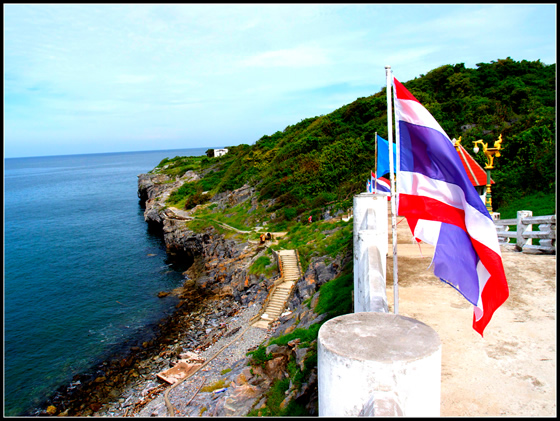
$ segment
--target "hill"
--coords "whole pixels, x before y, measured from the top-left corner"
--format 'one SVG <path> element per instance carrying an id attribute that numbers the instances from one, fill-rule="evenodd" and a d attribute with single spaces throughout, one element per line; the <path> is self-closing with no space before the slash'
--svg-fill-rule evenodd
<path id="1" fill-rule="evenodd" d="M 236 189 L 247 183 L 257 189 L 259 200 L 274 199 L 275 203 L 269 212 L 276 212 L 275 223 L 298 220 L 304 213 L 317 219 L 327 206 L 342 210 L 351 206 L 352 196 L 363 190 L 370 171 L 374 168 L 374 133 L 387 139 L 386 92 L 384 88 L 370 97 L 363 97 L 328 114 L 307 118 L 271 135 L 264 135 L 253 144 L 229 147 L 229 154 L 219 158 L 201 158 L 194 163 L 186 157 L 165 160 L 158 167 L 169 166 L 165 171 L 175 171 L 178 176 L 195 165 L 205 173 L 204 179 L 174 194 L 172 204 L 200 192 L 185 204 L 190 207 L 218 193 Z M 465 68 L 464 64 L 444 65 L 403 84 L 432 114 L 451 138 L 462 136 L 462 144 L 469 148 L 473 141 L 480 139 L 492 144 L 501 133 L 504 138 L 502 156 L 495 160 L 493 196 L 494 210 L 536 191 L 547 194 L 555 192 L 555 130 L 556 64 L 546 65 L 538 61 L 515 61 L 509 58 L 488 63 L 478 63 L 476 69 Z M 469 151 L 482 166 L 486 159 L 481 151 L 476 155 Z M 208 197 L 202 197 L 202 191 L 208 191 Z"/>

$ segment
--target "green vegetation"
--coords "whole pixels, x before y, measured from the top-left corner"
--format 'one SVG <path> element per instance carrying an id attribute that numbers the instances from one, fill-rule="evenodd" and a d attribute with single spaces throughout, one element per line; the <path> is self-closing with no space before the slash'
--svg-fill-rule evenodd
<path id="1" fill-rule="evenodd" d="M 247 183 L 257 187 L 259 200 L 274 199 L 274 203 L 267 211 L 275 216 L 269 221 L 275 230 L 285 230 L 312 214 L 314 222 L 320 219 L 322 210 L 329 206 L 334 211 L 351 207 L 352 196 L 363 190 L 370 171 L 374 168 L 374 132 L 387 138 L 386 97 L 385 88 L 370 97 L 363 97 L 328 114 L 305 119 L 271 135 L 264 135 L 252 145 L 241 145 L 229 148 L 228 154 L 218 158 L 199 157 L 198 163 L 205 177 L 195 184 L 212 195 L 221 192 L 238 188 Z M 442 66 L 403 84 L 434 116 L 451 138 L 462 136 L 462 143 L 471 154 L 473 140 L 482 139 L 491 145 L 503 134 L 502 156 L 496 159 L 492 176 L 496 183 L 493 188 L 493 203 L 495 209 L 510 205 L 519 198 L 537 191 L 552 193 L 555 188 L 556 110 L 555 106 L 556 86 L 556 64 L 546 65 L 538 61 L 514 61 L 510 57 L 487 63 L 478 63 L 476 69 L 466 68 L 463 63 Z M 169 160 L 160 164 L 171 165 L 164 171 L 183 171 L 187 164 L 173 164 Z M 474 158 L 482 165 L 486 159 L 480 151 Z"/>
<path id="2" fill-rule="evenodd" d="M 267 361 L 273 359 L 272 355 L 268 354 L 267 354 L 265 345 L 261 344 L 256 350 L 247 352 L 247 356 L 251 356 L 250 365 L 264 367 L 264 365 Z"/>
<path id="3" fill-rule="evenodd" d="M 269 345 L 275 344 L 280 345 L 285 345 L 289 342 L 296 339 L 300 339 L 301 341 L 300 346 L 306 347 L 311 342 L 317 339 L 319 329 L 322 323 L 313 324 L 306 329 L 296 329 L 292 332 L 288 334 L 276 338 L 272 338 L 269 342 Z"/>
<path id="4" fill-rule="evenodd" d="M 341 315 L 351 313 L 353 310 L 352 304 L 353 288 L 354 284 L 353 279 L 353 273 L 350 267 L 350 273 L 345 273 L 327 283 L 323 284 L 320 288 L 319 300 L 315 308 L 315 312 L 319 314 L 327 313 L 329 319 Z"/>
<path id="5" fill-rule="evenodd" d="M 276 270 L 276 263 L 272 261 L 269 257 L 265 256 L 261 256 L 256 259 L 249 269 L 248 274 L 254 274 L 258 275 L 263 274 L 267 277 L 271 277 Z"/>
<path id="6" fill-rule="evenodd" d="M 196 171 L 200 170 L 203 162 L 208 163 L 208 157 L 191 157 L 179 156 L 174 158 L 165 158 L 150 172 L 155 173 L 161 173 L 169 175 L 173 177 L 180 177 L 184 175 L 187 171 L 191 170 Z"/>
<path id="7" fill-rule="evenodd" d="M 538 190 L 537 192 L 530 194 L 512 200 L 506 205 L 496 210 L 501 213 L 500 214 L 501 219 L 509 219 L 517 217 L 517 211 L 524 210 L 529 210 L 533 212 L 533 216 L 544 216 L 556 214 L 556 197 L 554 192 L 548 193 L 544 193 Z M 537 229 L 536 225 L 533 229 Z"/>
<path id="8" fill-rule="evenodd" d="M 205 386 L 201 389 L 201 392 L 211 392 L 228 386 L 230 384 L 226 384 L 225 379 L 221 379 L 209 385 Z"/>
<path id="9" fill-rule="evenodd" d="M 287 365 L 288 377 L 274 382 L 266 394 L 266 405 L 264 408 L 254 409 L 247 414 L 249 416 L 305 416 L 309 415 L 306 409 L 300 404 L 292 400 L 282 409 L 281 404 L 286 397 L 286 392 L 289 388 L 291 384 L 298 388 L 308 379 L 312 370 L 317 367 L 317 346 L 315 341 L 310 346 L 303 363 L 304 367 L 302 371 L 292 355 Z M 314 329 L 318 332 L 318 328 Z M 317 335 L 315 333 L 315 340 Z"/>
<path id="10" fill-rule="evenodd" d="M 336 222 L 322 221 L 310 223 L 293 223 L 290 227 L 288 234 L 280 240 L 277 245 L 271 247 L 276 250 L 287 249 L 297 249 L 299 253 L 302 270 L 306 271 L 312 257 L 323 256 L 327 255 L 334 258 L 346 248 L 351 245 L 353 226 L 351 221 L 343 221 L 341 220 Z"/>

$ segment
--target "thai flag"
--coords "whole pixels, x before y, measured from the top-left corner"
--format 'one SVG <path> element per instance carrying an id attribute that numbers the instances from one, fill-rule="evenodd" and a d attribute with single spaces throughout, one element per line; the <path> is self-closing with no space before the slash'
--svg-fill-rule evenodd
<path id="1" fill-rule="evenodd" d="M 382 193 L 387 193 L 391 194 L 390 181 L 383 177 L 381 177 L 377 178 L 377 189 L 376 191 L 375 175 L 372 171 L 371 176 L 371 180 L 372 192 L 375 193 L 384 192 Z"/>
<path id="2" fill-rule="evenodd" d="M 473 327 L 481 336 L 496 309 L 510 296 L 505 275 L 495 226 L 489 213 L 469 179 L 451 140 L 433 117 L 397 79 L 393 77 L 396 127 L 400 144 L 400 164 L 397 171 L 398 215 L 406 217 L 415 238 L 435 246 L 433 265 L 435 275 L 458 290 L 474 306 Z"/>

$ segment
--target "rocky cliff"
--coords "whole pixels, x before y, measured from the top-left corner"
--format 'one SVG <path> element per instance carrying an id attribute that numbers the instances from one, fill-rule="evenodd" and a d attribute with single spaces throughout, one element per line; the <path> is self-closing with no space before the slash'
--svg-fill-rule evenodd
<path id="1" fill-rule="evenodd" d="M 267 250 L 265 246 L 240 239 L 228 239 L 211 227 L 202 232 L 195 233 L 189 227 L 193 212 L 166 207 L 165 202 L 171 191 L 183 184 L 197 179 L 198 175 L 191 171 L 176 180 L 161 174 L 141 174 L 138 180 L 138 196 L 145 209 L 144 216 L 147 223 L 161 232 L 168 252 L 192 266 L 184 273 L 186 278 L 184 289 L 177 294 L 186 297 L 189 289 L 201 291 L 220 298 L 230 298 L 243 308 L 256 304 L 260 307 L 264 302 L 277 274 L 269 278 L 248 274 L 248 267 Z M 267 415 L 276 414 L 266 407 L 270 397 L 270 388 L 274 383 L 294 376 L 293 369 L 288 367 L 290 362 L 295 362 L 304 376 L 299 375 L 298 381 L 290 381 L 280 407 L 273 409 L 277 413 L 295 405 L 309 415 L 317 415 L 317 375 L 316 364 L 313 360 L 316 350 L 316 341 L 302 343 L 297 338 L 282 346 L 263 344 L 267 361 L 262 364 L 250 356 L 239 362 L 234 370 L 223 378 L 234 386 L 228 387 L 223 400 L 230 402 L 229 409 L 224 409 L 210 398 L 204 404 L 209 413 L 238 416 L 259 413 Z M 296 328 L 303 330 L 326 319 L 326 314 L 319 315 L 313 312 L 319 296 L 318 291 L 320 286 L 338 276 L 348 256 L 339 256 L 335 260 L 318 257 L 312 259 L 306 271 L 296 284 L 286 307 L 287 313 L 270 327 L 271 339 L 291 334 Z M 211 201 L 221 208 L 226 204 L 234 205 L 250 199 L 253 206 L 256 201 L 253 188 L 245 186 L 237 190 L 214 196 Z"/>
<path id="2" fill-rule="evenodd" d="M 266 249 L 258 243 L 228 239 L 211 226 L 203 232 L 196 233 L 189 228 L 189 222 L 193 220 L 192 212 L 168 207 L 164 204 L 170 193 L 184 183 L 197 180 L 199 176 L 193 171 L 189 171 L 182 177 L 175 180 L 164 174 L 142 174 L 138 176 L 138 197 L 145 208 L 144 217 L 149 226 L 159 231 L 163 238 L 167 252 L 173 257 L 191 266 L 185 273 L 187 287 L 192 288 L 202 288 L 208 293 L 221 296 L 230 296 L 238 302 L 245 305 L 264 300 L 273 281 L 262 276 L 248 274 L 249 267 Z M 212 200 L 217 203 L 228 201 L 238 203 L 251 197 L 250 189 L 246 187 L 230 193 L 222 194 Z"/>

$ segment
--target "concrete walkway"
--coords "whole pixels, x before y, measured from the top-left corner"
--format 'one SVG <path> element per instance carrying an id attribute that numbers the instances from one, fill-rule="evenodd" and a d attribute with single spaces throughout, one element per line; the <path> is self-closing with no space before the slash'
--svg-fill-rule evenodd
<path id="1" fill-rule="evenodd" d="M 556 316 L 557 312 L 556 255 L 533 255 L 502 249 L 502 257 L 510 294 L 508 300 L 495 312 L 482 337 L 472 328 L 473 308 L 460 293 L 434 276 L 430 265 L 434 252 L 434 247 L 424 243 L 418 245 L 414 240 L 405 218 L 397 216 L 399 304 L 399 314 L 422 321 L 436 330 L 442 342 L 441 416 L 446 417 L 537 417 L 556 417 L 557 373 L 556 367 L 557 329 Z M 393 313 L 393 261 L 391 228 L 389 219 L 389 253 L 387 263 L 387 293 L 389 311 Z"/>

